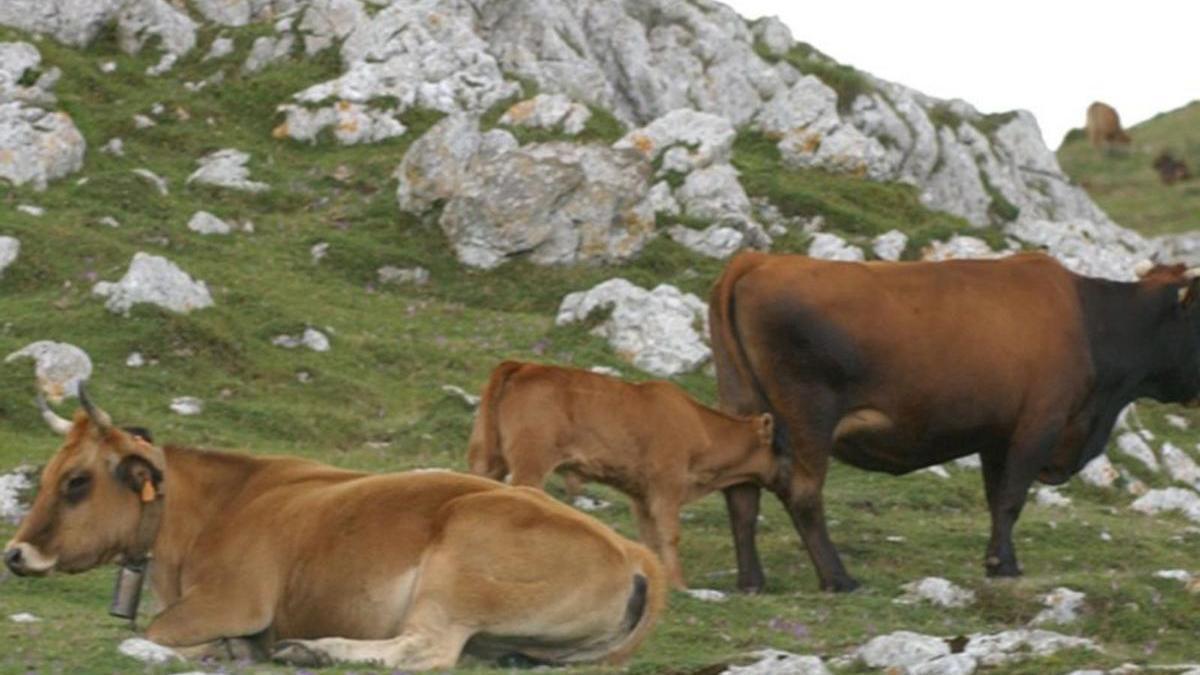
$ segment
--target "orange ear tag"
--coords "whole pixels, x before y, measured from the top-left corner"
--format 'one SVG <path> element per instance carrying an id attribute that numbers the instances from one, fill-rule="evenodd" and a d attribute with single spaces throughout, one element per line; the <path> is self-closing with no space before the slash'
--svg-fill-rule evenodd
<path id="1" fill-rule="evenodd" d="M 149 503 L 155 500 L 156 496 L 156 491 L 152 481 L 147 479 L 143 484 L 141 491 L 140 498 L 143 503 Z"/>

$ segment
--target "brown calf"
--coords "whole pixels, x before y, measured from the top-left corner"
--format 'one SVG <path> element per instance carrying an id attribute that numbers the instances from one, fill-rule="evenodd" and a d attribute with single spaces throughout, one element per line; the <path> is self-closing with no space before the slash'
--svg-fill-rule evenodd
<path id="1" fill-rule="evenodd" d="M 671 581 L 678 588 L 685 587 L 678 551 L 680 506 L 728 486 L 747 482 L 772 485 L 777 467 L 771 450 L 773 427 L 770 415 L 731 416 L 699 404 L 670 382 L 631 383 L 584 370 L 506 361 L 494 369 L 484 391 L 470 441 L 469 462 L 472 473 L 499 479 L 510 473 L 513 485 L 541 486 L 549 473 L 558 470 L 571 480 L 588 479 L 609 485 L 631 496 L 642 542 L 659 552 Z"/>
<path id="2" fill-rule="evenodd" d="M 164 609 L 148 626 L 146 637 L 194 656 L 219 651 L 273 657 L 294 665 L 325 665 L 334 661 L 368 661 L 399 669 L 453 668 L 463 651 L 488 659 L 513 654 L 551 663 L 625 660 L 647 634 L 663 607 L 665 587 L 661 566 L 650 551 L 539 492 L 450 472 L 367 475 L 296 458 L 251 456 L 153 445 L 111 425 L 106 414 L 86 404 L 72 422 L 46 415 L 67 440 L 46 467 L 33 507 L 4 551 L 5 563 L 17 574 L 75 573 L 112 561 L 152 555 L 151 584 Z"/>

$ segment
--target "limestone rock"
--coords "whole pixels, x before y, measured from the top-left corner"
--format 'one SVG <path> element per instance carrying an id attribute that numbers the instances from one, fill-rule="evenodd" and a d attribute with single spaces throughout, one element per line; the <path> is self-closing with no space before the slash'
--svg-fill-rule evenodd
<path id="1" fill-rule="evenodd" d="M 673 240 L 688 249 L 706 256 L 718 259 L 726 259 L 746 245 L 746 236 L 736 229 L 720 225 L 713 225 L 703 230 L 698 230 L 680 225 L 675 225 L 667 229 L 668 236 Z"/>
<path id="2" fill-rule="evenodd" d="M 165 179 L 157 174 L 145 168 L 137 168 L 130 171 L 152 185 L 160 196 L 168 196 L 169 192 L 169 188 Z"/>
<path id="3" fill-rule="evenodd" d="M 858 649 L 856 653 L 859 660 L 868 667 L 881 669 L 902 668 L 919 665 L 950 654 L 950 648 L 944 639 L 907 631 L 897 631 L 889 634 L 875 637 Z"/>
<path id="4" fill-rule="evenodd" d="M 210 234 L 225 235 L 231 233 L 233 228 L 226 222 L 214 215 L 205 211 L 197 211 L 189 220 L 187 224 L 188 229 L 198 233 L 207 235 Z"/>
<path id="5" fill-rule="evenodd" d="M 847 243 L 840 237 L 834 234 L 819 232 L 814 235 L 811 241 L 807 252 L 810 257 L 828 260 L 849 261 L 864 261 L 865 257 L 861 249 Z"/>
<path id="6" fill-rule="evenodd" d="M 1184 488 L 1170 487 L 1171 488 L 1149 490 L 1132 503 L 1131 508 L 1136 511 L 1150 515 L 1154 515 L 1169 511 L 1178 511 L 1193 522 L 1200 523 L 1200 494 Z"/>
<path id="7" fill-rule="evenodd" d="M 37 473 L 33 466 L 21 466 L 9 473 L 0 475 L 0 521 L 14 524 L 23 518 L 32 495 L 37 477 Z"/>
<path id="8" fill-rule="evenodd" d="M 723 602 L 728 599 L 728 595 L 723 592 L 712 589 L 695 588 L 691 588 L 683 591 L 688 595 L 694 599 L 706 602 Z"/>
<path id="9" fill-rule="evenodd" d="M 20 241 L 14 237 L 6 236 L 0 236 L 0 277 L 3 277 L 3 272 L 17 260 L 20 250 Z"/>
<path id="10" fill-rule="evenodd" d="M 372 143 L 401 136 L 407 131 L 407 127 L 399 120 L 395 109 L 375 109 L 356 103 L 341 101 L 334 105 L 313 109 L 302 106 L 287 104 L 279 107 L 279 111 L 285 113 L 287 119 L 272 132 L 276 138 L 288 137 L 305 142 L 316 143 L 319 133 L 331 128 L 333 136 L 342 145 Z"/>
<path id="11" fill-rule="evenodd" d="M 123 0 L 7 0 L 0 4 L 0 24 L 35 33 L 50 35 L 60 42 L 77 47 L 83 47 L 89 44 L 108 22 L 112 20 Z"/>
<path id="12" fill-rule="evenodd" d="M 656 219 L 645 203 L 649 163 L 602 146 L 556 142 L 526 145 L 489 156 L 480 152 L 460 175 L 450 178 L 451 171 L 441 170 L 451 185 L 457 177 L 457 190 L 446 202 L 439 222 L 450 241 L 460 262 L 473 267 L 494 268 L 516 255 L 527 255 L 530 261 L 542 265 L 567 264 L 588 261 L 613 262 L 627 259 L 637 253 L 652 235 Z"/>
<path id="13" fill-rule="evenodd" d="M 1081 480 L 1090 485 L 1102 488 L 1111 488 L 1120 475 L 1106 455 L 1101 454 L 1087 464 L 1079 473 Z"/>
<path id="14" fill-rule="evenodd" d="M 7 356 L 4 362 L 9 363 L 22 358 L 32 358 L 35 362 L 35 374 L 39 389 L 50 402 L 58 403 L 65 398 L 77 396 L 79 383 L 87 380 L 92 374 L 92 363 L 87 353 L 77 346 L 67 343 L 43 340 L 31 343 Z"/>
<path id="15" fill-rule="evenodd" d="M 781 57 L 789 51 L 795 42 L 790 29 L 776 16 L 765 17 L 754 23 L 752 29 L 755 36 L 772 56 Z"/>
<path id="16" fill-rule="evenodd" d="M 178 653 L 168 647 L 162 646 L 142 638 L 129 638 L 120 643 L 118 650 L 125 655 L 147 664 L 165 664 L 175 662 L 180 662 L 184 660 Z"/>
<path id="17" fill-rule="evenodd" d="M 198 398 L 190 396 L 182 396 L 173 398 L 169 406 L 170 409 L 177 414 L 185 416 L 192 416 L 201 414 L 203 410 L 203 401 Z"/>
<path id="18" fill-rule="evenodd" d="M 904 252 L 908 243 L 908 236 L 897 230 L 892 230 L 874 238 L 872 242 L 872 250 L 879 259 L 889 261 L 899 261 Z"/>
<path id="19" fill-rule="evenodd" d="M 978 665 L 976 660 L 970 656 L 962 653 L 943 656 L 924 663 L 906 668 L 906 675 L 971 675 L 975 673 Z"/>
<path id="20" fill-rule="evenodd" d="M 255 39 L 242 69 L 246 73 L 257 73 L 273 63 L 285 59 L 291 52 L 294 45 L 294 38 L 289 32 L 279 36 L 261 36 Z"/>
<path id="21" fill-rule="evenodd" d="M 769 248 L 771 241 L 769 236 L 753 219 L 751 202 L 737 178 L 737 171 L 730 164 L 713 164 L 690 172 L 682 185 L 673 193 L 683 213 L 692 218 L 715 222 L 741 230 L 747 237 L 747 243 L 757 248 Z"/>
<path id="22" fill-rule="evenodd" d="M 271 341 L 273 345 L 279 346 L 284 348 L 291 349 L 303 346 L 313 351 L 322 352 L 330 351 L 330 344 L 327 336 L 319 330 L 309 327 L 304 330 L 299 336 L 281 335 L 274 337 Z"/>
<path id="23" fill-rule="evenodd" d="M 1034 492 L 1035 502 L 1040 506 L 1055 508 L 1067 506 L 1071 504 L 1071 499 L 1061 494 L 1056 488 L 1048 486 L 1039 486 Z"/>
<path id="24" fill-rule="evenodd" d="M 124 52 L 137 55 L 151 40 L 165 53 L 157 66 L 152 66 L 147 72 L 151 75 L 160 74 L 171 67 L 177 59 L 191 51 L 196 45 L 196 23 L 183 11 L 165 0 L 134 0 L 124 2 L 117 17 L 117 33 L 118 43 Z"/>
<path id="25" fill-rule="evenodd" d="M 194 281 L 189 275 L 167 259 L 141 252 L 134 255 L 127 273 L 117 282 L 98 282 L 93 288 L 92 294 L 107 298 L 105 305 L 110 312 L 128 315 L 133 305 L 144 303 L 152 304 L 175 313 L 184 313 L 212 306 L 213 302 L 206 284 L 202 281 Z"/>
<path id="26" fill-rule="evenodd" d="M 298 31 L 303 34 L 305 53 L 310 56 L 331 46 L 347 37 L 357 26 L 368 20 L 368 14 L 359 0 L 310 0 L 304 10 L 303 16 L 296 27 Z"/>
<path id="27" fill-rule="evenodd" d="M 960 587 L 941 577 L 927 577 L 917 581 L 911 582 L 902 586 L 906 593 L 892 602 L 899 604 L 913 604 L 925 601 L 941 607 L 956 608 L 964 607 L 973 603 L 975 599 L 974 592 Z"/>
<path id="28" fill-rule="evenodd" d="M 831 675 L 831 671 L 827 668 L 820 658 L 815 656 L 803 656 L 772 649 L 767 649 L 754 652 L 749 655 L 757 660 L 745 666 L 731 666 L 722 671 L 720 675 Z"/>
<path id="29" fill-rule="evenodd" d="M 961 259 L 984 259 L 1000 257 L 1005 254 L 996 254 L 986 242 L 976 237 L 961 235 L 955 235 L 945 241 L 932 241 L 922 252 L 922 260 L 937 261 Z"/>
<path id="30" fill-rule="evenodd" d="M 1060 587 L 1045 595 L 1041 599 L 1046 608 L 1037 614 L 1031 622 L 1031 625 L 1058 624 L 1065 624 L 1077 621 L 1085 599 L 1085 594 L 1065 587 Z"/>
<path id="31" fill-rule="evenodd" d="M 247 153 L 234 149 L 222 149 L 209 154 L 197 161 L 200 167 L 188 177 L 186 184 L 197 183 L 248 192 L 260 192 L 268 190 L 270 186 L 265 183 L 249 180 L 249 171 L 245 166 L 250 157 Z"/>
<path id="32" fill-rule="evenodd" d="M 1153 450 L 1140 435 L 1132 432 L 1124 432 L 1116 440 L 1117 448 L 1124 454 L 1137 460 L 1153 473 L 1157 473 L 1159 469 L 1159 464 Z"/>
<path id="33" fill-rule="evenodd" d="M 707 334 L 707 305 L 693 294 L 681 292 L 673 286 L 664 283 L 649 291 L 620 278 L 613 278 L 589 290 L 569 294 L 562 300 L 555 323 L 560 326 L 585 320 L 596 310 L 610 310 L 610 316 L 592 332 L 607 339 L 619 356 L 641 369 L 659 376 L 670 376 L 694 370 L 704 364 L 712 354 L 702 337 Z"/>
<path id="34" fill-rule="evenodd" d="M 1132 281 L 1136 278 L 1133 271 L 1138 262 L 1150 257 L 1154 248 L 1139 235 L 1109 222 L 1076 220 L 1063 222 L 1039 221 L 1019 221 L 1005 228 L 1006 233 L 1026 243 L 1040 246 L 1070 269 L 1081 274 L 1121 281 Z"/>
<path id="35" fill-rule="evenodd" d="M 0 180 L 19 186 L 29 184 L 42 191 L 50 181 L 81 169 L 86 147 L 85 140 L 66 112 L 55 112 L 48 109 L 56 103 L 51 90 L 53 79 L 41 78 L 31 87 L 19 83 L 28 70 L 38 68 L 41 63 L 40 52 L 30 44 L 21 42 L 0 42 Z"/>
<path id="36" fill-rule="evenodd" d="M 15 623 L 36 623 L 42 621 L 39 617 L 27 612 L 18 613 L 9 615 L 9 620 Z M 2 480 L 1 476 L 0 480 Z"/>
<path id="37" fill-rule="evenodd" d="M 376 271 L 380 283 L 386 284 L 425 286 L 428 282 L 430 277 L 429 269 L 418 266 L 410 268 L 400 268 L 393 266 L 383 266 Z"/>
<path id="38" fill-rule="evenodd" d="M 225 26 L 243 26 L 255 21 L 268 19 L 282 12 L 293 8 L 299 4 L 298 0 L 192 0 L 192 4 L 197 11 L 210 21 Z"/>
<path id="39" fill-rule="evenodd" d="M 1047 656 L 1066 649 L 1084 649 L 1099 651 L 1100 647 L 1090 639 L 1068 636 L 1051 631 L 1039 629 L 1015 629 L 993 634 L 971 634 L 963 653 L 977 660 L 980 666 L 991 667 L 1029 658 Z"/>
<path id="40" fill-rule="evenodd" d="M 1189 484 L 1200 488 L 1200 466 L 1183 450 L 1168 442 L 1163 444 L 1161 448 L 1162 459 L 1168 475 L 1175 481 Z"/>
<path id="41" fill-rule="evenodd" d="M 568 135 L 577 135 L 583 130 L 592 112 L 586 107 L 561 94 L 539 94 L 532 98 L 521 101 L 510 107 L 498 121 L 501 125 L 551 130 L 559 130 Z"/>
<path id="42" fill-rule="evenodd" d="M 412 144 L 396 171 L 399 182 L 397 197 L 401 209 L 413 213 L 420 213 L 430 208 L 435 202 L 447 200 L 459 192 L 473 166 L 517 147 L 517 140 L 506 131 L 498 130 L 481 133 L 478 118 L 463 114 L 446 116 Z"/>
<path id="43" fill-rule="evenodd" d="M 218 37 L 213 40 L 210 46 L 209 50 L 203 58 L 204 61 L 223 58 L 234 52 L 235 48 L 234 42 L 232 38 L 224 37 Z"/>
<path id="44" fill-rule="evenodd" d="M 728 118 L 684 108 L 670 111 L 644 127 L 631 131 L 615 143 L 614 149 L 635 151 L 651 162 L 667 154 L 662 165 L 662 172 L 673 171 L 683 173 L 717 164 L 728 164 L 732 154 L 732 145 L 736 135 L 736 131 Z M 672 149 L 681 151 L 672 154 Z"/>

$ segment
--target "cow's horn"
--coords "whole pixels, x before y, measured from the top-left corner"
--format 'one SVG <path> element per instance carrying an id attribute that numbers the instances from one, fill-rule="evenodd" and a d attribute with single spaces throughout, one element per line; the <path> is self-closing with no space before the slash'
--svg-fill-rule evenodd
<path id="1" fill-rule="evenodd" d="M 102 430 L 108 429 L 112 424 L 111 417 L 105 412 L 94 405 L 86 393 L 85 382 L 81 381 L 78 385 L 78 397 L 85 411 L 93 422 Z"/>
<path id="2" fill-rule="evenodd" d="M 1142 278 L 1152 270 L 1155 264 L 1151 260 L 1145 259 L 1136 264 L 1133 270 L 1135 274 L 1138 278 Z"/>
<path id="3" fill-rule="evenodd" d="M 72 427 L 72 423 L 56 414 L 49 406 L 45 399 L 44 395 L 39 391 L 36 400 L 39 410 L 43 418 L 53 431 L 61 435 L 65 435 L 69 433 Z"/>

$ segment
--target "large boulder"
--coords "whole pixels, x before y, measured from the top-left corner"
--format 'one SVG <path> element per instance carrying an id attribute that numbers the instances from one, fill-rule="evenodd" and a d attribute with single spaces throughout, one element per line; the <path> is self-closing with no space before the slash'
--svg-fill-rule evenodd
<path id="1" fill-rule="evenodd" d="M 99 282 L 93 288 L 93 294 L 107 299 L 105 305 L 109 311 L 127 315 L 134 304 L 149 303 L 175 313 L 184 313 L 212 306 L 213 300 L 204 281 L 194 281 L 189 275 L 167 259 L 138 251 L 134 256 L 126 274 L 117 282 Z"/>
<path id="2" fill-rule="evenodd" d="M 42 56 L 34 46 L 23 42 L 0 42 L 0 179 L 16 185 L 30 184 L 36 189 L 45 189 L 49 182 L 81 169 L 86 148 L 86 142 L 68 114 L 50 110 L 56 102 L 51 90 L 56 76 L 42 76 L 32 85 L 22 85 L 24 75 L 39 68 Z"/>
<path id="3" fill-rule="evenodd" d="M 506 132 L 479 133 L 477 120 L 462 115 L 444 119 L 411 147 L 399 169 L 398 199 L 402 209 L 419 213 L 436 201 L 445 201 L 439 221 L 461 263 L 475 267 L 492 268 L 519 254 L 538 264 L 563 264 L 592 261 L 605 262 L 624 260 L 637 253 L 654 232 L 654 212 L 646 199 L 650 165 L 636 155 L 601 146 L 556 142 L 518 146 Z"/>
<path id="4" fill-rule="evenodd" d="M 594 313 L 608 311 L 609 316 L 594 329 L 594 333 L 607 339 L 614 350 L 623 358 L 639 368 L 658 376 L 672 376 L 697 369 L 711 357 L 711 351 L 703 339 L 707 333 L 707 305 L 693 294 L 683 293 L 673 286 L 662 284 L 649 291 L 620 278 L 613 278 L 589 290 L 568 294 L 562 301 L 555 321 L 559 326 L 587 320 Z"/>

